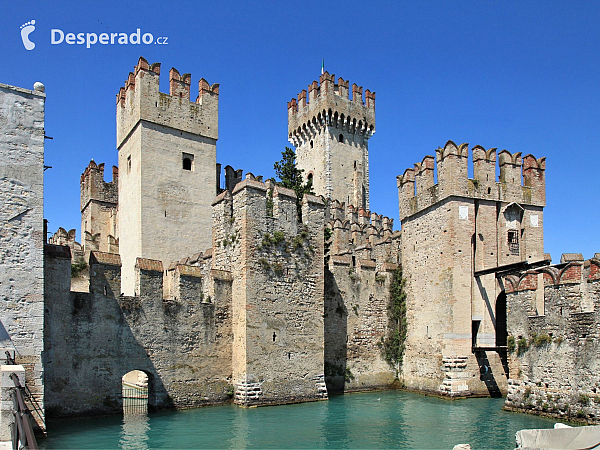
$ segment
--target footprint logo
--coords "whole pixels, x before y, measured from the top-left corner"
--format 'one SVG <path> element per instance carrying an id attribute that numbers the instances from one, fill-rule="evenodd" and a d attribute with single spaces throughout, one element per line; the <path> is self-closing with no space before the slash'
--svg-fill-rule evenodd
<path id="1" fill-rule="evenodd" d="M 35 47 L 35 43 L 29 40 L 29 36 L 35 29 L 35 20 L 31 20 L 31 21 L 21 25 L 21 36 L 23 43 L 24 47 L 28 50 L 33 50 Z"/>

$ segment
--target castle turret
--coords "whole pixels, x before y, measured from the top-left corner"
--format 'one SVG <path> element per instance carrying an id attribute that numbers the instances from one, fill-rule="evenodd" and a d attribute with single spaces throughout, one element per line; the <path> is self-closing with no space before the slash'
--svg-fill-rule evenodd
<path id="1" fill-rule="evenodd" d="M 204 250 L 211 245 L 211 202 L 216 194 L 216 142 L 218 138 L 218 110 L 219 84 L 209 85 L 205 79 L 199 80 L 199 93 L 194 103 L 190 101 L 191 74 L 181 74 L 174 68 L 169 71 L 170 93 L 166 94 L 159 91 L 160 63 L 150 64 L 141 56 L 138 63 L 117 95 L 117 145 L 119 152 L 119 223 L 122 234 L 119 244 L 123 274 L 123 293 L 132 294 L 134 286 L 134 266 L 137 257 L 159 260 L 166 266 L 196 250 Z"/>
<path id="2" fill-rule="evenodd" d="M 368 141 L 375 131 L 375 93 L 367 89 L 363 101 L 363 88 L 353 84 L 352 89 L 352 98 L 349 98 L 349 81 L 339 78 L 336 84 L 334 80 L 335 76 L 326 72 L 320 76 L 320 82 L 314 81 L 308 86 L 308 102 L 306 89 L 299 93 L 297 98 L 288 102 L 288 139 L 296 148 L 297 166 L 304 171 L 304 177 L 312 180 L 314 192 L 327 198 L 334 199 L 369 209 L 369 174 Z"/>
<path id="3" fill-rule="evenodd" d="M 402 227 L 402 264 L 407 283 L 408 334 L 403 378 L 410 388 L 433 391 L 451 396 L 488 393 L 488 386 L 493 384 L 501 391 L 506 391 L 507 381 L 500 358 L 506 350 L 507 341 L 506 316 L 506 295 L 495 274 L 507 268 L 543 263 L 543 209 L 545 205 L 544 182 L 545 159 L 502 151 L 496 155 L 496 149 L 472 148 L 474 179 L 468 177 L 468 144 L 457 145 L 450 141 L 436 151 L 436 158 L 428 156 L 398 177 L 399 210 Z M 437 163 L 437 183 L 433 184 L 435 163 Z M 441 357 L 443 370 L 439 371 Z M 496 181 L 496 169 L 500 177 Z"/>
<path id="4" fill-rule="evenodd" d="M 90 251 L 99 251 L 113 253 L 118 253 L 118 224 L 117 215 L 118 193 L 118 167 L 112 166 L 112 181 L 108 183 L 104 181 L 104 162 L 98 165 L 92 160 L 82 174 L 80 179 L 81 211 L 81 237 L 84 250 L 88 256 Z"/>

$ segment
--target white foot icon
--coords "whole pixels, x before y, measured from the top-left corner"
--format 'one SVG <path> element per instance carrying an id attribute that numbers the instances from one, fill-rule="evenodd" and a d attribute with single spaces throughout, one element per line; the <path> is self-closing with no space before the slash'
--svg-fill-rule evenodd
<path id="1" fill-rule="evenodd" d="M 26 23 L 21 26 L 21 35 L 24 47 L 28 50 L 33 50 L 36 44 L 29 40 L 29 36 L 35 29 L 35 20 L 31 20 L 31 21 Z"/>

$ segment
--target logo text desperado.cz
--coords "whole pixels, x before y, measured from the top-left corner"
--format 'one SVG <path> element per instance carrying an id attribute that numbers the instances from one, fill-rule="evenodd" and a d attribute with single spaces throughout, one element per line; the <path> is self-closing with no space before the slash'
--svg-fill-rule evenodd
<path id="1" fill-rule="evenodd" d="M 118 44 L 122 45 L 131 44 L 153 44 L 168 45 L 168 37 L 159 37 L 155 39 L 152 33 L 147 33 L 141 34 L 140 28 L 137 28 L 136 32 L 130 34 L 124 33 L 100 33 L 99 35 L 95 33 L 65 33 L 60 29 L 51 29 L 51 44 L 59 44 L 64 43 L 72 45 L 76 44 L 81 45 L 85 44 L 88 49 L 93 45 L 98 43 L 104 45 L 111 45 Z"/>

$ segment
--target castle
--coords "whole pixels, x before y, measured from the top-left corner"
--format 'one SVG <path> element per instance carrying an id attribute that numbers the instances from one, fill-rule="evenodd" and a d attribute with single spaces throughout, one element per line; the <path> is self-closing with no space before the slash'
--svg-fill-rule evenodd
<path id="1" fill-rule="evenodd" d="M 2 85 L 2 105 L 8 105 L 9 128 L 24 122 L 22 112 L 12 110 L 15 100 L 38 105 L 19 132 L 38 162 L 25 160 L 4 150 L 15 145 L 3 142 L 3 158 L 13 162 L 0 191 L 10 204 L 22 203 L 37 215 L 31 224 L 16 221 L 2 248 L 29 247 L 44 288 L 30 286 L 22 272 L 11 275 L 18 289 L 8 290 L 2 281 L 4 346 L 16 352 L 15 361 L 26 366 L 29 385 L 49 416 L 119 412 L 121 378 L 134 368 L 147 374 L 151 407 L 190 407 L 234 401 L 243 407 L 327 399 L 329 393 L 388 388 L 399 378 L 407 389 L 449 397 L 509 394 L 507 406 L 530 410 L 521 399 L 529 383 L 547 379 L 548 358 L 534 355 L 539 347 L 516 351 L 514 341 L 542 335 L 557 300 L 544 300 L 563 278 L 573 292 L 560 306 L 572 314 L 583 312 L 588 330 L 597 327 L 598 261 L 564 263 L 553 269 L 543 249 L 543 209 L 545 205 L 545 159 L 475 146 L 471 153 L 475 176 L 468 177 L 469 147 L 450 141 L 397 178 L 401 231 L 393 231 L 393 219 L 369 211 L 369 140 L 375 132 L 375 93 L 353 84 L 350 98 L 349 82 L 326 72 L 288 103 L 288 136 L 296 151 L 297 164 L 311 181 L 316 195 L 305 195 L 299 205 L 295 192 L 226 165 L 224 189 L 220 187 L 222 169 L 217 159 L 219 85 L 200 79 L 197 100 L 190 101 L 191 76 L 171 68 L 169 94 L 159 92 L 160 64 L 140 59 L 116 97 L 118 167 L 112 167 L 112 182 L 104 182 L 104 165 L 91 161 L 81 176 L 82 244 L 75 242 L 75 232 L 61 229 L 43 246 L 40 206 L 16 194 L 14 186 L 40 186 L 41 170 L 26 172 L 22 167 L 43 163 L 43 93 Z M 386 362 L 380 347 L 390 328 L 390 288 L 401 267 L 406 283 L 406 337 L 403 363 L 399 373 Z M 578 393 L 590 388 L 594 368 L 575 380 L 561 380 Z M 565 330 L 561 361 L 568 365 L 574 353 L 564 350 L 578 342 Z M 587 334 L 589 355 L 597 353 L 596 333 Z M 72 272 L 72 266 L 82 259 L 87 265 L 81 275 Z M 19 302 L 19 292 L 32 291 L 31 302 Z M 554 337 L 566 319 L 552 321 Z M 565 276 L 565 267 L 588 267 Z M 13 263 L 5 257 L 0 263 L 7 271 Z M 35 305 L 34 321 L 24 321 Z"/>

